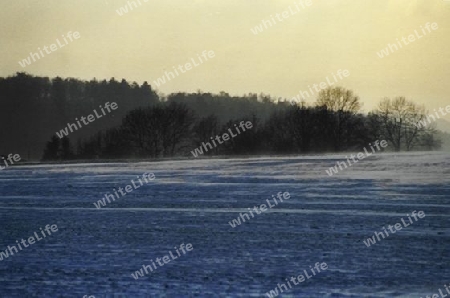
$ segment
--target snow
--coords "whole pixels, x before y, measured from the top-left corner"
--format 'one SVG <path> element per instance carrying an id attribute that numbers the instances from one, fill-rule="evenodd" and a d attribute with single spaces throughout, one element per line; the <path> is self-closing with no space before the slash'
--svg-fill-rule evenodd
<path id="1" fill-rule="evenodd" d="M 324 171 L 344 159 L 346 154 L 226 159 L 196 159 L 183 161 L 17 166 L 0 172 L 0 251 L 48 224 L 57 224 L 60 231 L 0 262 L 0 297 L 82 297 L 89 294 L 98 297 L 113 297 L 121 294 L 127 297 L 266 297 L 266 293 L 291 276 L 297 276 L 317 262 L 327 262 L 329 269 L 284 293 L 281 297 L 419 297 L 436 292 L 450 281 L 450 252 L 450 204 L 450 154 L 422 152 L 418 153 L 377 153 L 330 177 Z M 163 256 L 182 243 L 192 243 L 194 250 L 137 281 L 130 276 L 152 259 Z M 130 184 L 130 180 L 147 172 L 155 173 L 156 179 L 101 209 L 96 209 L 93 204 L 112 189 Z M 413 210 L 425 212 L 426 217 L 368 248 L 362 242 L 384 226 L 397 223 Z M 273 195 L 286 190 L 292 195 L 289 199 L 233 229 L 228 223 L 250 207 L 262 204 Z"/>

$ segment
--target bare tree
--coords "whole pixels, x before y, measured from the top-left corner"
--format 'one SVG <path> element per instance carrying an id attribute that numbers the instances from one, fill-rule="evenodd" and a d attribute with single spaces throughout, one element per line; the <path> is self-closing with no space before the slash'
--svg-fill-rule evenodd
<path id="1" fill-rule="evenodd" d="M 124 119 L 121 127 L 124 134 L 127 138 L 132 148 L 135 149 L 139 156 L 145 156 L 158 157 L 161 151 L 160 142 L 160 121 L 163 117 L 163 112 L 161 107 L 157 106 L 151 108 L 132 110 Z"/>
<path id="2" fill-rule="evenodd" d="M 440 138 L 436 138 L 437 133 L 438 133 L 436 129 L 434 128 L 427 128 L 426 130 L 421 137 L 420 145 L 426 150 L 439 150 L 442 146 L 442 141 Z"/>
<path id="3" fill-rule="evenodd" d="M 177 150 L 181 150 L 189 144 L 182 143 L 189 138 L 192 127 L 195 121 L 195 117 L 192 111 L 189 110 L 185 104 L 173 102 L 170 102 L 163 110 L 163 116 L 159 119 L 163 152 L 165 157 L 174 155 Z"/>
<path id="4" fill-rule="evenodd" d="M 353 91 L 337 86 L 339 87 L 330 87 L 324 90 L 320 91 L 316 104 L 320 107 L 326 107 L 328 111 L 333 112 L 333 117 L 335 121 L 332 128 L 332 134 L 334 145 L 334 149 L 339 152 L 343 146 L 343 142 L 345 138 L 345 134 L 350 135 L 352 131 L 348 131 L 352 126 L 347 124 L 352 121 L 361 108 L 361 104 L 358 96 L 354 95 Z"/>
<path id="5" fill-rule="evenodd" d="M 395 151 L 400 151 L 403 144 L 408 152 L 419 143 L 421 135 L 427 130 L 425 128 L 417 124 L 425 118 L 425 107 L 417 105 L 411 101 L 407 100 L 403 97 L 397 97 L 392 100 L 388 98 L 383 99 L 378 105 L 378 109 L 374 112 L 381 123 L 382 132 L 384 136 L 393 146 Z"/>
<path id="6" fill-rule="evenodd" d="M 316 124 L 316 119 L 315 110 L 308 107 L 304 101 L 302 101 L 298 104 L 293 106 L 288 112 L 288 119 L 295 142 L 297 146 L 300 150 L 300 152 L 305 153 L 311 151 L 311 144 L 313 137 L 317 132 L 315 124 Z"/>
<path id="7" fill-rule="evenodd" d="M 194 142 L 197 147 L 201 146 L 202 142 L 209 142 L 211 137 L 215 137 L 219 132 L 219 123 L 218 119 L 216 115 L 213 114 L 209 116 L 201 118 L 194 126 L 193 129 L 194 138 Z M 205 155 L 215 153 L 213 154 L 218 154 L 219 150 L 216 146 L 212 151 L 211 149 L 209 152 L 205 152 Z"/>

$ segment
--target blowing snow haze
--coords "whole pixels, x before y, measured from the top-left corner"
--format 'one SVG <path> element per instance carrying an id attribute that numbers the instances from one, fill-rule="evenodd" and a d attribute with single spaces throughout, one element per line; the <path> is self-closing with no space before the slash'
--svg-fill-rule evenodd
<path id="1" fill-rule="evenodd" d="M 0 210 L 0 297 L 310 297 L 445 297 L 450 279 L 450 94 L 447 86 L 450 79 L 450 1 L 410 0 L 275 0 L 164 0 L 17 0 L 4 2 L 0 11 Z"/>

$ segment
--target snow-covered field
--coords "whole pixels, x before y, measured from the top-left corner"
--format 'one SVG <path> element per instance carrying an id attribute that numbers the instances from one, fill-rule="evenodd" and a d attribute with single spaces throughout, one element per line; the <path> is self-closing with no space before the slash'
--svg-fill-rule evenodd
<path id="1" fill-rule="evenodd" d="M 57 224 L 59 231 L 0 262 L 0 297 L 109 297 L 267 297 L 266 293 L 292 276 L 297 276 L 317 262 L 326 262 L 329 269 L 283 293 L 280 297 L 422 297 L 436 292 L 450 282 L 450 155 L 442 153 L 376 154 L 331 177 L 324 171 L 344 157 L 340 155 L 214 160 L 196 160 L 167 162 L 21 166 L 0 171 L 0 252 L 48 224 Z M 96 209 L 93 203 L 115 188 L 130 184 L 130 180 L 147 172 L 155 173 L 156 179 L 101 209 Z M 366 247 L 363 242 L 384 226 L 397 223 L 413 210 L 425 212 L 426 217 L 370 247 Z M 192 243 L 194 250 L 137 280 L 130 275 L 157 258 L 166 255 L 182 243 Z M 279 192 L 291 193 L 290 199 L 234 228 L 228 222 Z"/>

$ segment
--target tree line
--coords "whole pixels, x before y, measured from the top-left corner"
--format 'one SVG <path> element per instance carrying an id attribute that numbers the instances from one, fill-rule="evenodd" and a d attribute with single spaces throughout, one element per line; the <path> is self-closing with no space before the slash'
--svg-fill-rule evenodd
<path id="1" fill-rule="evenodd" d="M 59 77 L 53 78 L 33 76 L 25 73 L 17 73 L 16 75 L 0 79 L 0 154 L 7 154 L 11 152 L 18 153 L 25 159 L 40 159 L 46 143 L 55 132 L 65 127 L 69 123 L 75 122 L 75 118 L 92 114 L 92 111 L 107 102 L 117 102 L 120 108 L 114 114 L 94 122 L 70 136 L 74 139 L 88 137 L 100 131 L 119 125 L 123 117 L 130 111 L 136 108 L 159 103 L 159 98 L 155 91 L 145 82 L 140 85 L 136 83 L 130 83 L 124 80 L 118 81 L 113 78 L 109 80 L 95 80 L 86 81 L 70 78 L 63 79 Z"/>
<path id="2" fill-rule="evenodd" d="M 208 156 L 274 154 L 299 154 L 359 150 L 376 140 L 387 140 L 392 151 L 431 150 L 439 149 L 441 144 L 435 136 L 436 131 L 432 125 L 422 126 L 415 124 L 427 118 L 425 109 L 402 97 L 382 100 L 377 109 L 366 115 L 360 113 L 361 105 L 360 99 L 353 92 L 342 87 L 333 87 L 321 91 L 315 103 L 311 105 L 301 102 L 292 104 L 285 101 L 277 102 L 264 96 L 242 99 L 244 104 L 266 105 L 277 108 L 265 115 L 259 115 L 255 112 L 227 119 L 221 114 L 200 115 L 199 109 L 208 110 L 208 105 L 213 105 L 215 101 L 221 102 L 221 97 L 207 93 L 186 94 L 180 93 L 168 96 L 165 100 L 153 106 L 132 110 L 122 120 L 121 125 L 97 133 L 85 140 L 78 140 L 75 149 L 71 147 L 68 139 L 64 140 L 54 137 L 48 142 L 44 159 L 55 160 L 67 158 L 80 159 L 151 158 L 169 158 L 179 156 L 190 156 L 195 148 L 203 146 L 217 135 L 221 135 L 242 121 L 252 121 L 253 128 L 204 153 Z M 222 93 L 223 98 L 229 96 Z"/>
<path id="3" fill-rule="evenodd" d="M 17 153 L 25 159 L 63 160 L 69 159 L 120 158 L 159 158 L 189 155 L 191 151 L 241 121 L 251 121 L 254 126 L 251 130 L 208 152 L 207 155 L 293 154 L 320 152 L 335 152 L 358 149 L 377 139 L 383 138 L 389 141 L 391 150 L 427 150 L 439 148 L 440 144 L 431 125 L 423 128 L 412 125 L 425 117 L 425 109 L 403 98 L 383 99 L 377 109 L 367 114 L 361 113 L 361 99 L 350 90 L 340 87 L 322 90 L 314 103 L 297 102 L 293 104 L 281 98 L 276 98 L 263 94 L 250 93 L 242 96 L 232 96 L 224 92 L 215 94 L 198 91 L 194 93 L 175 93 L 167 95 L 158 94 L 147 82 L 140 84 L 115 79 L 86 81 L 72 78 L 53 78 L 33 76 L 25 73 L 18 73 L 12 76 L 0 79 L 0 154 Z M 82 116 L 87 116 L 107 102 L 116 102 L 120 108 L 60 140 L 55 133 Z"/>

